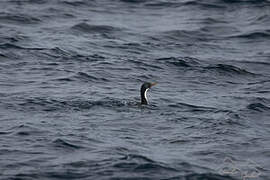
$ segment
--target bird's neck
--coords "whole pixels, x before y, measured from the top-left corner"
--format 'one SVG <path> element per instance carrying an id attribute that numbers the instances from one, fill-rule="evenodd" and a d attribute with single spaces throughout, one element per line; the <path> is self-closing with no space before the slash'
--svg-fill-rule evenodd
<path id="1" fill-rule="evenodd" d="M 141 104 L 143 104 L 147 105 L 148 103 L 146 94 L 149 89 L 148 87 L 146 90 L 142 90 L 141 93 Z"/>

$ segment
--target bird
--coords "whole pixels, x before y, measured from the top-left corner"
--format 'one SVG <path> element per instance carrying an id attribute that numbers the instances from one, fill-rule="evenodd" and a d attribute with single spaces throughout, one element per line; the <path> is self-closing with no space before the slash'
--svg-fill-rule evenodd
<path id="1" fill-rule="evenodd" d="M 158 83 L 152 83 L 146 82 L 142 84 L 140 92 L 141 94 L 141 105 L 148 105 L 148 102 L 146 94 L 149 89 L 153 86 L 157 84 Z"/>

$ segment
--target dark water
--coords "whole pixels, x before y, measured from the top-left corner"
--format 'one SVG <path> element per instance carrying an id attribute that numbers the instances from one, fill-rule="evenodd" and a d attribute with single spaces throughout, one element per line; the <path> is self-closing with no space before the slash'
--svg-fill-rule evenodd
<path id="1" fill-rule="evenodd" d="M 270 179 L 270 22 L 270 0 L 210 0 L 206 1 L 186 0 L 155 0 L 151 1 L 137 0 L 0 0 L 0 170 L 0 179 L 34 180 L 39 179 L 123 179 L 222 180 Z M 146 81 L 159 83 L 148 92 L 150 105 L 141 107 L 134 104 L 139 100 L 139 89 L 141 84 Z"/>

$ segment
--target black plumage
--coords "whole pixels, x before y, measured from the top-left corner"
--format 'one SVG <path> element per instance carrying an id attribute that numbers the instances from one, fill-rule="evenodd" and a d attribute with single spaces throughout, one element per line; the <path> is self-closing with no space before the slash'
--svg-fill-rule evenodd
<path id="1" fill-rule="evenodd" d="M 141 92 L 141 104 L 147 105 L 148 103 L 147 97 L 146 94 L 149 89 L 153 86 L 157 84 L 158 83 L 153 83 L 145 82 L 141 87 L 140 94 Z"/>

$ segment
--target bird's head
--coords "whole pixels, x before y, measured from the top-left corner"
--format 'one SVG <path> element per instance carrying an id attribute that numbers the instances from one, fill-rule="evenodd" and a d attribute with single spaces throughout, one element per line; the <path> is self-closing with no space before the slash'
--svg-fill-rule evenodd
<path id="1" fill-rule="evenodd" d="M 154 83 L 144 82 L 146 83 L 142 84 L 141 89 L 145 89 L 144 90 L 148 89 L 157 84 L 158 83 Z"/>
<path id="2" fill-rule="evenodd" d="M 141 104 L 148 104 L 147 98 L 146 94 L 147 92 L 151 87 L 156 85 L 158 83 L 153 83 L 145 82 L 141 87 Z"/>

